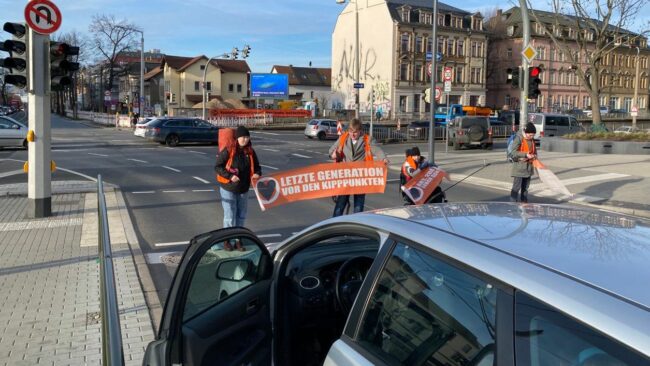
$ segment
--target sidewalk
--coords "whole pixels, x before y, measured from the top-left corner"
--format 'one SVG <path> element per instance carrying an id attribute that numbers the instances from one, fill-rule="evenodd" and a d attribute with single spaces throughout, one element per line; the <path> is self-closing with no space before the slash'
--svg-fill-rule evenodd
<path id="1" fill-rule="evenodd" d="M 4 186 L 0 190 L 0 284 L 3 294 L 0 304 L 0 365 L 99 365 L 101 358 L 101 326 L 99 298 L 98 227 L 96 182 L 53 182 L 52 205 L 53 216 L 45 219 L 30 219 L 26 217 L 28 203 L 26 183 Z M 132 228 L 128 213 L 125 209 L 120 192 L 111 187 L 105 188 L 113 253 L 125 359 L 127 365 L 141 365 L 145 347 L 154 337 L 152 323 L 134 261 L 134 253 L 129 245 Z"/>

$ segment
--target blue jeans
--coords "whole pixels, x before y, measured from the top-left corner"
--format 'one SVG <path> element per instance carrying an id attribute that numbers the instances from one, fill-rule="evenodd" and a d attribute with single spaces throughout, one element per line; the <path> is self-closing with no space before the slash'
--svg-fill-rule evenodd
<path id="1" fill-rule="evenodd" d="M 223 228 L 234 227 L 234 226 L 243 227 L 245 222 L 247 211 L 247 200 L 248 192 L 239 194 L 228 191 L 220 187 L 221 202 L 223 209 Z"/>
<path id="2" fill-rule="evenodd" d="M 337 198 L 333 215 L 333 217 L 340 216 L 342 215 L 346 205 L 349 203 L 349 195 L 338 195 Z M 354 195 L 354 205 L 353 212 L 355 213 L 359 212 L 363 212 L 364 208 L 365 198 L 365 194 Z"/>

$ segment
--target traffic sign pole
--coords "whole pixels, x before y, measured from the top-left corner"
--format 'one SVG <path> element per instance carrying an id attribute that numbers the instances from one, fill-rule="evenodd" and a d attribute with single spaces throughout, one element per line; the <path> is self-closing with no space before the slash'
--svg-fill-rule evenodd
<path id="1" fill-rule="evenodd" d="M 432 56 L 434 53 L 437 57 L 432 57 L 431 64 L 431 91 L 435 93 L 436 83 L 438 55 L 437 43 L 437 28 L 438 0 L 433 0 L 432 31 Z M 436 102 L 435 97 L 431 99 L 430 108 L 430 122 L 428 138 L 429 139 L 428 144 L 429 161 L 435 164 L 435 140 L 435 135 L 434 131 L 435 127 L 435 116 Z"/>

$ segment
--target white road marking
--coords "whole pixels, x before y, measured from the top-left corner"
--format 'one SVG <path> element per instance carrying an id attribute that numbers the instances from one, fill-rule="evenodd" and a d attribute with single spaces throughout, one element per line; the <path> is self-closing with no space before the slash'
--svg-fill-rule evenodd
<path id="1" fill-rule="evenodd" d="M 92 153 L 88 153 L 86 154 L 97 156 L 104 157 L 108 157 L 109 155 L 102 154 Z"/>
<path id="2" fill-rule="evenodd" d="M 281 234 L 261 234 L 263 235 L 258 235 L 258 238 L 265 238 L 276 237 L 280 237 L 283 235 Z"/>
<path id="3" fill-rule="evenodd" d="M 166 193 L 183 193 L 186 191 L 184 190 L 164 190 L 161 192 Z"/>
<path id="4" fill-rule="evenodd" d="M 202 178 L 195 176 L 193 176 L 193 178 L 203 183 L 207 184 L 211 183 L 210 182 Z"/>
<path id="5" fill-rule="evenodd" d="M 188 152 L 193 153 L 205 155 L 208 153 L 196 151 L 190 150 L 188 150 Z"/>
<path id="6" fill-rule="evenodd" d="M 97 182 L 97 179 L 81 173 L 75 171 L 60 167 L 57 167 L 57 170 L 59 170 L 73 174 L 80 176 L 94 182 Z M 106 181 L 103 182 L 106 183 Z"/>
<path id="7" fill-rule="evenodd" d="M 259 165 L 262 167 L 268 168 L 274 170 L 278 170 L 279 168 L 266 165 L 262 164 Z"/>
<path id="8" fill-rule="evenodd" d="M 310 159 L 312 157 L 308 156 L 307 156 L 295 153 L 292 153 L 291 155 L 302 158 Z"/>
<path id="9" fill-rule="evenodd" d="M 1 173 L 0 174 L 0 178 L 8 177 L 9 176 L 21 174 L 25 174 L 23 170 L 21 169 L 22 170 L 17 170 Z"/>
<path id="10" fill-rule="evenodd" d="M 401 180 L 398 178 L 396 179 L 387 179 L 387 182 L 397 182 L 395 181 L 399 182 Z"/>
<path id="11" fill-rule="evenodd" d="M 144 163 L 148 163 L 149 162 L 137 159 L 126 159 L 128 160 L 136 162 Z"/>
<path id="12" fill-rule="evenodd" d="M 154 244 L 155 247 L 161 247 L 172 246 L 183 245 L 187 245 L 190 243 L 187 241 L 179 241 L 181 242 L 176 242 L 158 243 Z"/>
<path id="13" fill-rule="evenodd" d="M 152 194 L 156 192 L 154 191 L 135 191 L 130 193 L 134 194 Z"/>
<path id="14" fill-rule="evenodd" d="M 281 134 L 268 132 L 254 131 L 255 134 L 260 134 L 273 135 L 278 136 Z"/>
<path id="15" fill-rule="evenodd" d="M 192 190 L 192 192 L 214 192 L 214 189 L 204 189 L 202 190 Z"/>
<path id="16" fill-rule="evenodd" d="M 280 150 L 273 149 L 269 148 L 261 148 L 261 150 L 269 151 L 274 152 L 279 152 Z"/>
<path id="17" fill-rule="evenodd" d="M 604 174 L 592 175 L 583 177 L 573 178 L 561 180 L 564 185 L 580 184 L 605 180 L 617 179 L 622 178 L 629 177 L 629 175 L 616 173 L 606 173 Z"/>
<path id="18" fill-rule="evenodd" d="M 180 170 L 170 167 L 166 166 L 162 166 L 163 168 L 174 171 L 175 172 L 181 172 Z"/>

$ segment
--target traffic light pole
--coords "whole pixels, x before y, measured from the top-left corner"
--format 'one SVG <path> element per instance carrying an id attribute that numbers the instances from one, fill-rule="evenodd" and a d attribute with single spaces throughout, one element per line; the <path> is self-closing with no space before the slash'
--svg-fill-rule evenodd
<path id="1" fill-rule="evenodd" d="M 28 89 L 28 127 L 34 134 L 34 141 L 28 143 L 28 213 L 31 218 L 39 218 L 48 217 L 52 215 L 51 204 L 51 116 L 49 89 L 50 74 L 49 49 L 49 36 L 39 34 L 28 28 L 28 34 L 30 53 L 30 59 L 28 63 L 29 80 Z"/>
<path id="2" fill-rule="evenodd" d="M 435 163 L 435 117 L 436 101 L 437 53 L 437 10 L 438 2 L 437 0 L 433 0 L 432 32 L 432 45 L 431 50 L 432 54 L 431 61 L 431 73 L 430 118 L 430 123 L 428 131 L 428 158 L 431 163 Z"/>
<path id="3" fill-rule="evenodd" d="M 528 69 L 529 65 L 528 61 L 525 56 L 522 55 L 523 85 L 520 96 L 520 127 L 523 128 L 528 121 L 528 101 L 529 77 Z M 527 4 L 526 0 L 519 0 L 522 19 L 523 42 L 522 46 L 522 50 L 529 45 L 530 39 L 530 25 Z"/>

